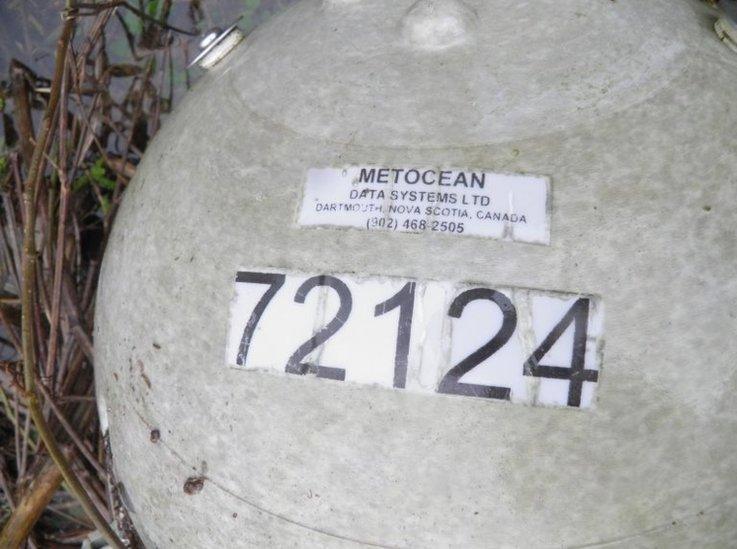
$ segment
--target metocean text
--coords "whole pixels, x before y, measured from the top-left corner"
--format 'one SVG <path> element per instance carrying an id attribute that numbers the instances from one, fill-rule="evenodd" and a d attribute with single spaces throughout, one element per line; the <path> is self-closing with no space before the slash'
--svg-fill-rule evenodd
<path id="1" fill-rule="evenodd" d="M 383 168 L 361 168 L 357 183 L 397 184 L 418 185 L 475 188 L 484 189 L 486 182 L 486 174 L 482 172 L 473 172 L 427 169 Z"/>

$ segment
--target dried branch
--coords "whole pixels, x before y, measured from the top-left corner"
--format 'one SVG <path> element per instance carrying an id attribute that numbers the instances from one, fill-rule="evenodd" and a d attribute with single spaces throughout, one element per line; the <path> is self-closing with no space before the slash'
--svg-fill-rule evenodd
<path id="1" fill-rule="evenodd" d="M 0 547 L 7 548 L 17 548 L 27 539 L 31 531 L 44 509 L 48 504 L 61 483 L 63 478 L 59 469 L 52 460 L 48 459 L 34 479 L 29 488 L 15 507 L 8 521 L 0 534 Z"/>
<path id="2" fill-rule="evenodd" d="M 125 7 L 142 19 L 149 21 L 165 29 L 191 36 L 196 36 L 197 34 L 171 25 L 147 14 L 124 0 L 113 0 L 108 2 L 96 3 L 84 3 L 80 2 L 72 4 L 69 14 L 84 15 L 93 15 L 98 13 L 103 10 L 107 10 L 119 7 Z"/>
<path id="3" fill-rule="evenodd" d="M 29 75 L 30 71 L 22 64 L 14 60 L 11 63 L 10 72 L 10 76 L 12 84 L 14 104 L 15 107 L 14 112 L 20 140 L 20 146 L 23 158 L 28 162 L 32 159 L 34 135 L 33 121 L 31 111 L 31 87 L 29 83 Z"/>
<path id="4" fill-rule="evenodd" d="M 70 187 L 66 172 L 67 150 L 67 126 L 68 78 L 69 62 L 65 58 L 61 83 L 61 111 L 63 115 L 59 117 L 59 161 L 60 203 L 58 215 L 56 253 L 54 264 L 54 273 L 51 309 L 49 344 L 45 373 L 48 378 L 52 376 L 56 358 L 58 339 L 62 276 L 64 260 L 67 215 Z"/>

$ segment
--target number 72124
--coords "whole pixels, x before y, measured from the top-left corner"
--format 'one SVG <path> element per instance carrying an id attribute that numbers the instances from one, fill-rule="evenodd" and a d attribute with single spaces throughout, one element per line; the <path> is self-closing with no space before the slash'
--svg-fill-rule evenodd
<path id="1" fill-rule="evenodd" d="M 595 296 L 476 284 L 334 274 L 306 274 L 261 270 L 237 272 L 235 283 L 235 297 L 231 305 L 227 352 L 227 364 L 250 370 L 271 370 L 298 376 L 310 376 L 419 392 L 504 400 L 532 405 L 588 408 L 593 405 L 599 378 L 602 346 L 603 308 Z"/>

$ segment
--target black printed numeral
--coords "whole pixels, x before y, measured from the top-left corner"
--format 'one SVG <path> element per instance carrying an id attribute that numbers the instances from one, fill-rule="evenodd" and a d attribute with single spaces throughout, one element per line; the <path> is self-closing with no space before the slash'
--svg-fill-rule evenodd
<path id="1" fill-rule="evenodd" d="M 298 303 L 304 303 L 307 295 L 311 290 L 317 287 L 330 287 L 336 291 L 340 300 L 339 310 L 331 321 L 298 348 L 288 361 L 285 370 L 288 373 L 303 375 L 307 373 L 314 373 L 318 377 L 326 378 L 343 381 L 345 377 L 345 370 L 341 368 L 326 367 L 302 362 L 305 357 L 324 343 L 331 337 L 345 324 L 352 310 L 352 297 L 349 289 L 345 283 L 338 278 L 326 275 L 319 275 L 306 280 L 298 289 L 294 300 Z"/>
<path id="2" fill-rule="evenodd" d="M 585 369 L 585 361 L 590 301 L 588 298 L 580 298 L 571 307 L 525 363 L 523 370 L 524 375 L 543 378 L 569 380 L 569 388 L 567 404 L 572 407 L 579 407 L 581 403 L 581 394 L 584 381 L 593 382 L 598 382 L 598 371 Z M 549 366 L 540 364 L 541 361 L 571 324 L 574 324 L 573 345 L 570 367 Z"/>
<path id="3" fill-rule="evenodd" d="M 567 400 L 567 406 L 581 407 L 582 391 L 585 382 L 598 382 L 599 371 L 586 368 L 586 354 L 591 303 L 589 298 L 578 298 L 523 365 L 523 375 L 531 377 L 565 380 L 569 382 Z M 449 306 L 448 315 L 460 320 L 467 305 L 475 301 L 490 301 L 498 307 L 502 314 L 502 322 L 498 331 L 483 345 L 452 367 L 440 381 L 436 392 L 486 398 L 511 400 L 511 388 L 460 382 L 462 378 L 504 347 L 515 332 L 517 324 L 517 311 L 508 297 L 499 291 L 487 288 L 473 288 L 458 294 Z M 346 369 L 322 366 L 305 359 L 324 344 L 344 326 L 352 312 L 353 298 L 347 284 L 335 276 L 321 275 L 306 279 L 295 293 L 294 302 L 302 305 L 313 289 L 323 287 L 333 289 L 341 302 L 334 318 L 298 347 L 288 360 L 284 371 L 298 375 L 313 374 L 319 377 L 345 381 Z M 393 379 L 393 388 L 405 389 L 407 381 L 410 348 L 417 282 L 407 282 L 398 292 L 374 307 L 374 318 L 398 309 Z M 259 299 L 248 320 L 241 338 L 236 361 L 238 365 L 245 366 L 257 327 L 261 318 L 274 297 L 285 284 L 286 275 L 277 273 L 239 272 L 235 282 L 266 285 L 267 289 Z M 567 330 L 573 328 L 573 342 L 570 364 L 566 366 L 541 364 L 546 356 Z"/>
<path id="4" fill-rule="evenodd" d="M 503 317 L 500 329 L 489 341 L 449 370 L 438 386 L 437 392 L 451 394 L 509 400 L 511 388 L 463 383 L 459 381 L 464 375 L 490 357 L 506 344 L 514 332 L 517 322 L 517 316 L 515 308 L 509 299 L 503 294 L 492 289 L 476 288 L 464 292 L 457 296 L 451 305 L 448 314 L 454 318 L 460 318 L 466 306 L 470 303 L 477 300 L 489 300 L 496 304 L 502 312 Z"/>
<path id="5" fill-rule="evenodd" d="M 393 387 L 398 388 L 405 388 L 406 383 L 411 330 L 413 317 L 416 283 L 410 281 L 396 294 L 384 302 L 376 305 L 374 316 L 376 317 L 384 314 L 398 307 L 399 309 L 399 318 L 398 322 Z"/>
<path id="6" fill-rule="evenodd" d="M 256 327 L 267 306 L 274 296 L 283 285 L 285 281 L 285 275 L 273 273 L 239 272 L 236 277 L 236 282 L 244 283 L 263 284 L 270 286 L 258 302 L 249 319 L 244 330 L 239 347 L 236 363 L 239 365 L 245 365 L 247 359 L 249 348 L 253 338 Z"/>

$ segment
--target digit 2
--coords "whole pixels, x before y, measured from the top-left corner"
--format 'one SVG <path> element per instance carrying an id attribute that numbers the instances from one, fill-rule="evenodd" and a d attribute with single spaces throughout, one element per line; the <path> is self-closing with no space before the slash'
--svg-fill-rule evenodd
<path id="1" fill-rule="evenodd" d="M 498 332 L 485 344 L 450 369 L 441 381 L 436 392 L 449 394 L 509 400 L 511 392 L 510 388 L 462 383 L 458 382 L 463 376 L 503 347 L 511 337 L 515 330 L 517 322 L 516 309 L 510 300 L 503 294 L 495 290 L 483 288 L 476 288 L 464 292 L 458 295 L 451 304 L 448 314 L 454 318 L 460 318 L 466 306 L 470 303 L 477 300 L 489 300 L 496 304 L 500 309 L 503 315 L 502 324 Z"/>
<path id="2" fill-rule="evenodd" d="M 334 289 L 338 294 L 340 301 L 339 309 L 335 317 L 325 326 L 299 347 L 289 359 L 286 366 L 285 371 L 292 374 L 303 375 L 307 373 L 313 373 L 320 377 L 343 381 L 345 377 L 345 369 L 325 367 L 301 362 L 307 355 L 324 343 L 338 331 L 348 319 L 352 309 L 352 296 L 346 284 L 338 278 L 327 275 L 320 275 L 308 279 L 300 286 L 295 295 L 295 302 L 304 303 L 307 295 L 314 288 L 324 286 Z"/>

